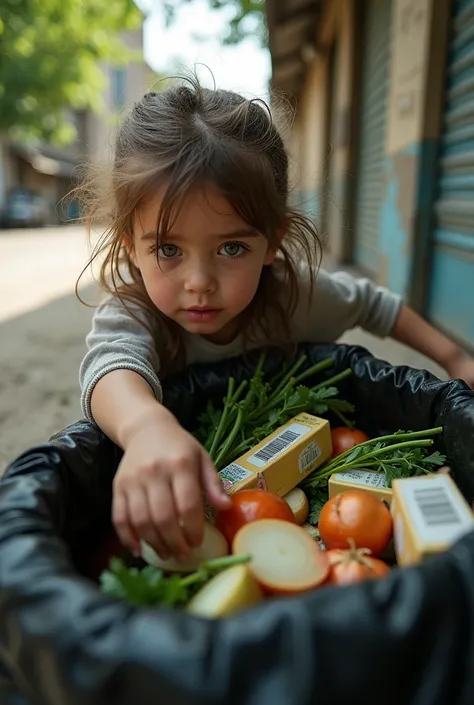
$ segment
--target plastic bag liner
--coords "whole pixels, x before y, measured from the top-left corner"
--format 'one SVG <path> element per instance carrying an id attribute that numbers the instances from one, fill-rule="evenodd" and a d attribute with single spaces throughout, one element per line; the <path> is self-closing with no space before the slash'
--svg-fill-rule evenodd
<path id="1" fill-rule="evenodd" d="M 177 611 L 137 609 L 101 594 L 95 583 L 77 573 L 79 554 L 91 552 L 109 522 L 112 479 L 122 454 L 96 427 L 84 422 L 70 426 L 48 442 L 23 454 L 10 466 L 0 484 L 0 704 L 5 705 L 277 705 L 307 705 L 317 703 L 375 705 L 472 705 L 474 701 L 474 533 L 463 538 L 449 551 L 413 568 L 395 571 L 384 580 L 345 588 L 321 588 L 301 596 L 271 601 L 227 620 L 204 621 Z M 474 394 L 461 382 L 441 383 L 426 372 L 391 367 L 358 348 L 342 346 L 303 346 L 310 365 L 332 354 L 336 372 L 350 365 L 354 374 L 340 386 L 342 395 L 356 404 L 358 425 L 372 434 L 404 428 L 414 430 L 443 424 L 445 431 L 438 448 L 448 455 L 456 482 L 470 501 L 474 496 Z M 245 360 L 233 360 L 209 367 L 195 367 L 182 377 L 168 380 L 164 398 L 185 426 L 196 426 L 196 416 L 209 396 L 223 397 L 231 372 L 239 379 L 248 376 L 257 361 L 254 355 Z M 272 352 L 267 367 L 277 370 L 282 357 Z"/>

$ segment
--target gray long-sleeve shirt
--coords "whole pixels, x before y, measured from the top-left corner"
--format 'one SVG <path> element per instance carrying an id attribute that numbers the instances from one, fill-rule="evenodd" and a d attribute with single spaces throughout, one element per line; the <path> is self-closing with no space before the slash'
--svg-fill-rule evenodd
<path id="1" fill-rule="evenodd" d="M 391 333 L 401 306 L 401 298 L 384 288 L 377 286 L 368 279 L 357 279 L 344 272 L 330 273 L 320 269 L 315 280 L 312 296 L 308 300 L 310 281 L 308 266 L 300 266 L 300 295 L 298 305 L 290 322 L 291 342 L 334 342 L 346 331 L 358 327 L 380 337 L 386 337 Z M 83 412 L 89 420 L 93 420 L 90 403 L 94 387 L 105 374 L 117 369 L 127 369 L 137 372 L 147 381 L 157 399 L 161 401 L 160 369 L 161 365 L 155 342 L 159 340 L 158 319 L 147 322 L 154 330 L 154 336 L 127 311 L 118 298 L 109 296 L 96 310 L 93 320 L 93 327 L 86 340 L 88 350 L 80 368 L 81 404 Z M 183 331 L 183 335 L 186 363 L 205 362 L 211 363 L 238 355 L 244 351 L 243 340 L 240 335 L 228 344 L 220 345 L 213 343 L 198 335 Z M 270 341 L 254 340 L 251 347 L 261 347 Z M 147 314 L 134 308 L 135 315 L 144 320 Z"/>

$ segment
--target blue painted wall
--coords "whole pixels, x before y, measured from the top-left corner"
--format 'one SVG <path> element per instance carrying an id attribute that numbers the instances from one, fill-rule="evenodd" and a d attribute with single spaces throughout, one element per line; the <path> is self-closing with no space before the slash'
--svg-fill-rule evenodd
<path id="1" fill-rule="evenodd" d="M 315 189 L 302 190 L 304 189 L 296 190 L 291 194 L 290 202 L 293 207 L 316 222 L 319 222 L 321 213 L 320 208 L 320 202 L 318 190 L 314 188 Z"/>
<path id="2" fill-rule="evenodd" d="M 411 179 L 416 184 L 421 145 L 419 143 L 410 145 L 397 154 L 386 156 L 384 166 L 384 178 L 385 182 L 384 197 L 380 217 L 380 234 L 379 238 L 381 274 L 382 283 L 393 291 L 407 298 L 409 293 L 414 255 L 413 246 L 413 239 L 411 229 L 413 209 L 408 201 L 402 195 L 401 190 L 406 187 L 406 183 L 402 185 L 402 180 Z M 413 196 L 412 207 L 416 201 L 416 192 Z M 406 212 L 402 212 L 405 206 Z"/>

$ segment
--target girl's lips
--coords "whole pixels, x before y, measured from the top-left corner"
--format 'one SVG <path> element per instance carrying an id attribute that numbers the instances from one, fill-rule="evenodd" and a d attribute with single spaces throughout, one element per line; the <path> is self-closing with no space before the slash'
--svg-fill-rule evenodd
<path id="1" fill-rule="evenodd" d="M 215 319 L 220 312 L 220 309 L 202 308 L 204 309 L 195 308 L 191 309 L 185 309 L 185 313 L 192 322 L 209 322 Z"/>

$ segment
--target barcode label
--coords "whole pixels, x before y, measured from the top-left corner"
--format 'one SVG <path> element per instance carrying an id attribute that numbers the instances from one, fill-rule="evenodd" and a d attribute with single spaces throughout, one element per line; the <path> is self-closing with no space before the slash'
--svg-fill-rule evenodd
<path id="1" fill-rule="evenodd" d="M 346 471 L 341 473 L 337 473 L 332 476 L 336 481 L 345 482 L 370 487 L 387 489 L 387 482 L 384 473 L 378 473 L 369 471 L 357 470 L 352 471 Z"/>
<path id="2" fill-rule="evenodd" d="M 455 524 L 460 524 L 461 519 L 447 493 L 446 488 L 442 487 L 428 487 L 418 489 L 414 491 L 414 498 L 421 512 L 424 521 L 427 526 L 447 526 Z"/>
<path id="3" fill-rule="evenodd" d="M 299 456 L 298 460 L 299 468 L 300 473 L 306 473 L 320 457 L 322 452 L 320 447 L 314 442 L 310 442 L 302 451 Z"/>
<path id="4" fill-rule="evenodd" d="M 233 485 L 249 477 L 253 476 L 253 473 L 245 468 L 236 463 L 231 463 L 220 471 L 218 473 L 223 483 L 227 492 L 228 487 Z"/>
<path id="5" fill-rule="evenodd" d="M 309 427 L 296 423 L 289 426 L 268 443 L 251 456 L 247 458 L 247 462 L 251 463 L 257 467 L 262 467 L 279 455 L 312 429 Z"/>
<path id="6" fill-rule="evenodd" d="M 425 544 L 449 544 L 455 541 L 474 527 L 474 515 L 460 493 L 447 475 L 437 474 L 426 478 L 412 478 L 400 481 L 399 485 L 400 497 L 403 501 L 419 540 Z"/>

